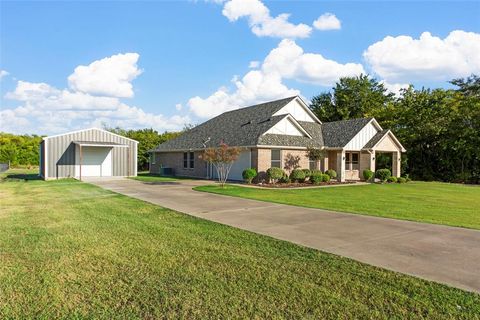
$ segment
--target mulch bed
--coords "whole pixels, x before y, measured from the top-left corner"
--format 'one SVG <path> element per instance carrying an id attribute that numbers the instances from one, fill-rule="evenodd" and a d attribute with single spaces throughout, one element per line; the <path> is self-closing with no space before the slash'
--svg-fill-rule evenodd
<path id="1" fill-rule="evenodd" d="M 341 182 L 335 181 L 331 181 L 329 182 L 324 182 L 317 184 L 312 184 L 311 182 L 297 183 L 279 183 L 273 184 L 267 183 L 259 184 L 255 184 L 255 186 L 269 188 L 289 188 L 310 187 L 324 186 L 333 185 L 348 184 L 352 184 L 356 183 L 352 181 Z"/>

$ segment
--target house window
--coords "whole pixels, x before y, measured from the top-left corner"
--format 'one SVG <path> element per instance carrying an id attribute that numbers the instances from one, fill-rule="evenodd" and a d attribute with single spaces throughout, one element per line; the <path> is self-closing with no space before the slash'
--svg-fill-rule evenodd
<path id="1" fill-rule="evenodd" d="M 184 152 L 183 157 L 183 168 L 186 168 L 184 169 L 188 168 L 188 152 Z"/>
<path id="2" fill-rule="evenodd" d="M 156 158 L 155 153 L 150 153 L 150 164 L 155 164 L 156 162 Z"/>
<path id="3" fill-rule="evenodd" d="M 276 167 L 281 168 L 281 150 L 277 149 L 272 149 L 271 152 L 271 167 Z"/>
<path id="4" fill-rule="evenodd" d="M 192 170 L 194 167 L 194 152 L 190 152 L 189 154 L 190 156 L 189 162 L 189 166 Z"/>
<path id="5" fill-rule="evenodd" d="M 317 161 L 315 160 L 310 159 L 309 162 L 309 169 L 312 170 L 317 170 Z"/>
<path id="6" fill-rule="evenodd" d="M 355 152 L 347 152 L 346 155 L 346 170 L 359 170 L 359 153 Z"/>

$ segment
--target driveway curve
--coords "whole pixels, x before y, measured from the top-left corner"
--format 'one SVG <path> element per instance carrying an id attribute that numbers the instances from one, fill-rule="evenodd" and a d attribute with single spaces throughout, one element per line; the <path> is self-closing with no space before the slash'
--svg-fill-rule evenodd
<path id="1" fill-rule="evenodd" d="M 344 213 L 285 205 L 193 191 L 193 187 L 212 183 L 211 181 L 189 180 L 156 183 L 144 182 L 128 179 L 89 180 L 89 182 L 109 190 L 201 218 L 261 234 L 350 258 L 376 266 L 438 282 L 475 292 L 480 293 L 480 231 L 460 228 Z"/>

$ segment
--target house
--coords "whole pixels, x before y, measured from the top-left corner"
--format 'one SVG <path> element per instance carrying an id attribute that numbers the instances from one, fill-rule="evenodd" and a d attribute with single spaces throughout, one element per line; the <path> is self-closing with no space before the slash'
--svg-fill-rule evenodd
<path id="1" fill-rule="evenodd" d="M 323 123 L 316 117 L 300 97 L 296 96 L 226 112 L 184 133 L 178 137 L 161 144 L 151 152 L 150 173 L 159 173 L 162 168 L 170 168 L 175 175 L 208 178 L 215 178 L 216 173 L 212 165 L 203 161 L 200 156 L 206 147 L 216 147 L 222 141 L 230 146 L 240 147 L 242 151 L 239 157 L 232 167 L 229 178 L 233 180 L 241 180 L 243 169 L 254 167 L 260 175 L 271 167 L 284 168 L 286 160 L 291 156 L 300 157 L 299 164 L 301 168 L 319 169 L 323 171 L 334 168 L 340 181 L 363 179 L 362 170 L 369 169 L 375 172 L 375 156 L 379 153 L 392 153 L 393 176 L 400 176 L 400 157 L 405 150 L 391 131 L 383 129 L 374 118 L 365 118 Z M 306 152 L 308 147 L 324 149 L 326 157 L 319 163 L 308 158 Z"/>
<path id="2" fill-rule="evenodd" d="M 134 140 L 100 129 L 92 128 L 89 129 L 65 133 L 63 134 L 45 137 L 40 144 L 40 176 L 44 179 L 55 179 L 72 177 L 80 180 L 85 177 L 135 176 L 137 175 L 137 150 L 138 142 Z"/>

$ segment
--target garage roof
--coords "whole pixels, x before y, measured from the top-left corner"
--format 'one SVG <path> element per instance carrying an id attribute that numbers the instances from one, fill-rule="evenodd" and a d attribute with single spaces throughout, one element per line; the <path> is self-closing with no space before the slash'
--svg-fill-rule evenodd
<path id="1" fill-rule="evenodd" d="M 127 144 L 123 144 L 112 142 L 108 142 L 88 141 L 73 141 L 74 144 L 81 146 L 85 146 L 104 147 L 128 147 L 128 145 Z"/>

